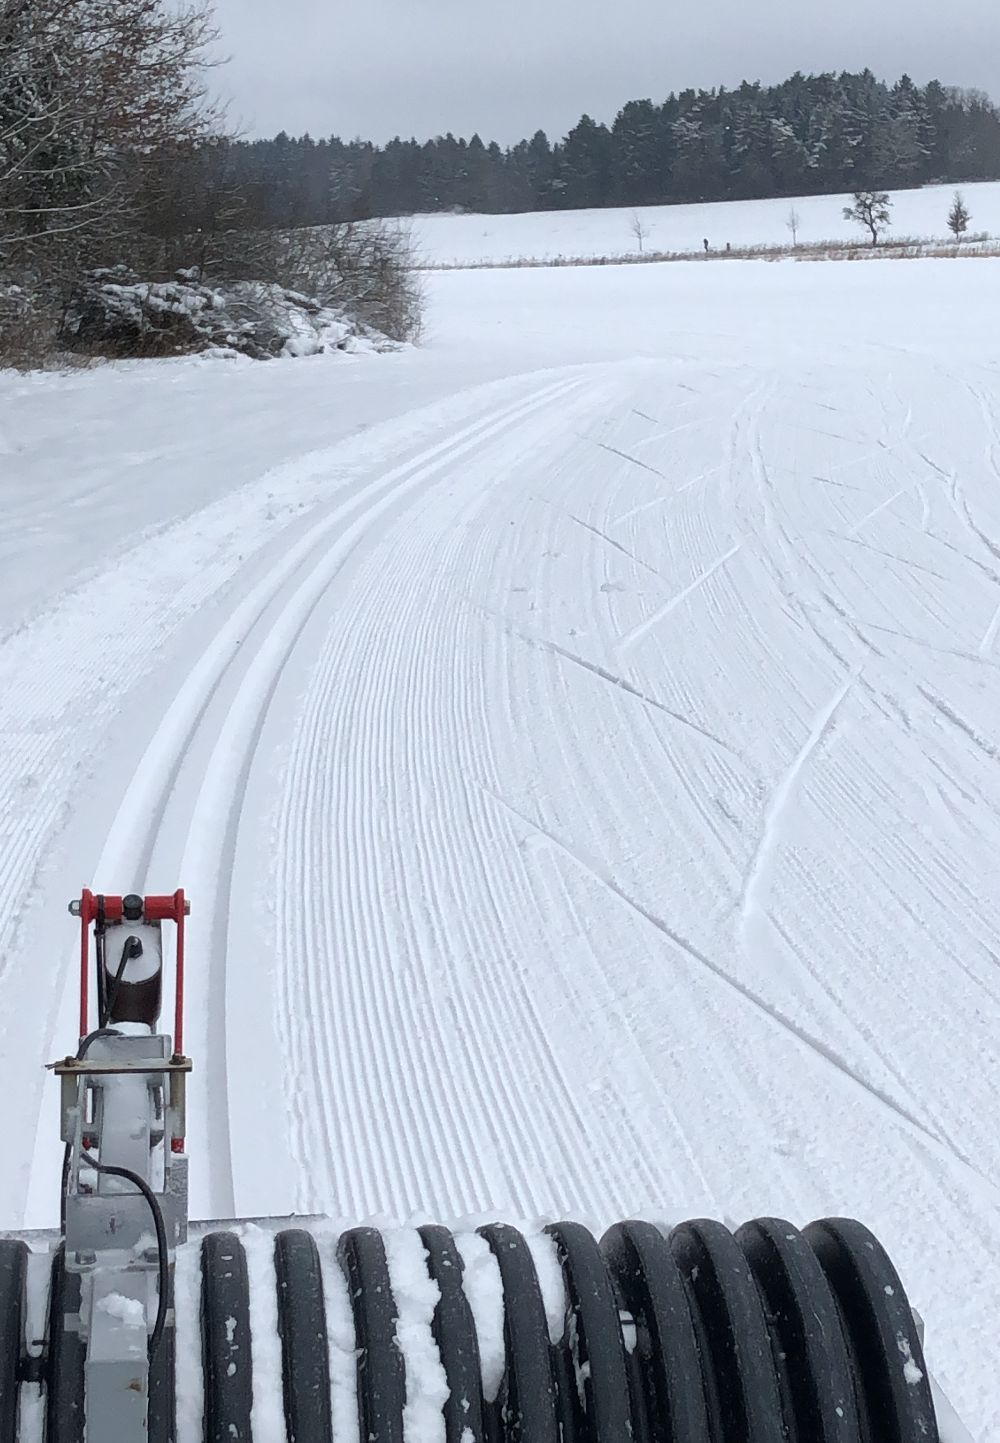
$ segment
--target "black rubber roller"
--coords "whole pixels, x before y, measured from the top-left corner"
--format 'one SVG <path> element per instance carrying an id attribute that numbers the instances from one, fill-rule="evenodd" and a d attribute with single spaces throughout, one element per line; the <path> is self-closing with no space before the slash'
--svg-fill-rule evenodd
<path id="1" fill-rule="evenodd" d="M 720 1443 L 785 1443 L 785 1428 L 769 1330 L 753 1273 L 732 1234 L 721 1223 L 698 1219 L 675 1228 L 670 1237 L 671 1250 L 687 1285 L 701 1356 L 712 1435 Z"/>
<path id="2" fill-rule="evenodd" d="M 64 1265 L 64 1249 L 60 1246 L 52 1260 L 47 1333 L 48 1353 L 46 1386 L 45 1443 L 83 1443 L 85 1432 L 84 1392 L 85 1349 L 77 1327 L 69 1325 L 79 1314 L 81 1295 L 81 1276 L 67 1271 Z"/>
<path id="3" fill-rule="evenodd" d="M 16 1443 L 18 1427 L 18 1384 L 23 1354 L 25 1350 L 24 1319 L 26 1276 L 28 1247 L 22 1242 L 0 1240 L 0 1443 Z"/>
<path id="4" fill-rule="evenodd" d="M 507 1225 L 493 1224 L 479 1230 L 496 1258 L 502 1280 L 504 1303 L 504 1335 L 506 1363 L 499 1405 L 500 1422 L 505 1443 L 561 1443 L 556 1389 L 551 1362 L 547 1320 L 538 1278 L 530 1248 L 522 1235 Z"/>
<path id="5" fill-rule="evenodd" d="M 568 1438 L 567 1418 L 575 1420 L 572 1435 L 585 1443 L 600 1443 L 601 1439 L 628 1438 L 632 1430 L 630 1396 L 620 1313 L 612 1282 L 597 1242 L 583 1226 L 573 1223 L 560 1223 L 546 1229 L 557 1245 L 566 1296 L 566 1310 L 563 1340 L 559 1350 L 565 1359 L 559 1375 L 569 1389 L 569 1408 L 562 1404 L 563 1440 Z"/>
<path id="6" fill-rule="evenodd" d="M 396 1337 L 397 1311 L 393 1297 L 384 1244 L 378 1231 L 367 1228 L 351 1230 L 341 1238 L 338 1255 L 347 1279 L 354 1316 L 358 1354 L 358 1401 L 361 1438 L 369 1443 L 403 1443 L 403 1416 L 406 1400 L 404 1361 Z"/>
<path id="7" fill-rule="evenodd" d="M 202 1242 L 202 1310 L 201 1314 L 204 1386 L 204 1440 L 208 1443 L 250 1443 L 253 1390 L 248 1278 L 245 1253 L 237 1235 L 227 1232 L 208 1234 Z"/>
<path id="8" fill-rule="evenodd" d="M 895 1268 L 879 1242 L 867 1228 L 853 1220 L 827 1219 L 808 1226 L 803 1233 L 819 1262 L 840 1307 L 853 1366 L 856 1373 L 859 1410 L 862 1416 L 863 1437 L 877 1443 L 921 1443 L 939 1438 L 930 1385 L 914 1315 Z"/>
<path id="9" fill-rule="evenodd" d="M 472 1313 L 463 1285 L 463 1261 L 451 1233 L 443 1227 L 427 1226 L 418 1230 L 426 1252 L 429 1275 L 437 1284 L 441 1296 L 434 1310 L 433 1331 L 448 1384 L 449 1395 L 444 1407 L 446 1443 L 483 1443 L 485 1436 L 484 1404 L 479 1346 Z"/>
<path id="10" fill-rule="evenodd" d="M 256 1380 L 283 1402 L 270 1443 L 403 1443 L 422 1409 L 433 1409 L 443 1443 L 941 1443 L 917 1324 L 896 1271 L 874 1236 L 857 1222 L 829 1218 L 800 1231 L 781 1219 L 763 1218 L 732 1232 L 716 1221 L 698 1220 L 667 1229 L 636 1221 L 617 1224 L 598 1243 L 582 1225 L 557 1222 L 532 1244 L 509 1225 L 483 1226 L 482 1271 L 467 1272 L 455 1238 L 443 1227 L 423 1226 L 396 1281 L 408 1294 L 396 1300 L 383 1234 L 369 1227 L 345 1232 L 335 1248 L 353 1313 L 358 1419 L 338 1417 L 324 1281 L 316 1237 L 303 1227 L 281 1231 L 273 1239 L 273 1295 L 252 1309 L 245 1253 L 236 1231 L 206 1234 L 201 1243 L 201 1334 L 204 1384 L 203 1443 L 253 1443 L 254 1343 L 261 1368 L 280 1351 L 280 1375 Z M 17 1443 L 18 1385 L 41 1379 L 46 1390 L 45 1443 L 86 1443 L 85 1340 L 78 1327 L 82 1280 L 53 1255 L 46 1356 L 29 1359 L 25 1344 L 26 1248 L 0 1240 L 0 1443 Z M 173 1329 L 169 1323 L 152 1372 L 148 1443 L 175 1443 Z M 534 1258 L 550 1252 L 553 1297 L 544 1296 Z M 253 1320 L 276 1316 L 277 1336 L 252 1339 Z M 500 1383 L 496 1398 L 485 1398 L 483 1360 Z M 191 1330 L 199 1319 L 183 1317 L 178 1325 Z M 409 1326 L 401 1337 L 399 1303 Z"/>
<path id="11" fill-rule="evenodd" d="M 629 1362 L 635 1438 L 641 1443 L 659 1443 L 659 1439 L 682 1440 L 686 1443 L 710 1443 L 711 1438 L 699 1347 L 681 1271 L 662 1232 L 650 1223 L 636 1221 L 618 1224 L 605 1234 L 601 1247 L 612 1273 L 621 1307 L 629 1315 L 634 1333 L 626 1352 Z"/>
<path id="12" fill-rule="evenodd" d="M 762 1219 L 744 1225 L 735 1236 L 756 1280 L 767 1316 L 789 1443 L 860 1443 L 860 1428 L 848 1348 L 836 1300 L 812 1248 L 800 1232 L 784 1220 Z"/>
<path id="13" fill-rule="evenodd" d="M 297 1443 L 333 1443 L 328 1342 L 323 1283 L 318 1248 L 312 1235 L 302 1230 L 287 1230 L 276 1237 L 274 1259 L 278 1297 L 278 1323 L 282 1349 L 283 1398 L 288 1438 Z"/>

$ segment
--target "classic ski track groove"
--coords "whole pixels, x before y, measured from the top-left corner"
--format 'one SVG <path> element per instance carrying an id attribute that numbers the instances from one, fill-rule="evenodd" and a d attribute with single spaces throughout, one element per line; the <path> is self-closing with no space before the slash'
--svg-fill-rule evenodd
<path id="1" fill-rule="evenodd" d="M 393 1028 L 390 1019 L 399 1018 L 405 1002 L 396 968 L 379 965 L 378 956 L 384 945 L 365 961 L 364 976 L 378 989 L 379 1007 L 366 1006 L 359 988 L 358 958 L 340 956 L 340 990 L 347 988 L 349 1025 L 339 1037 L 338 1056 L 356 1059 L 340 1069 L 341 1094 L 334 1106 L 321 1109 L 319 1125 L 327 1132 L 330 1186 L 342 1171 L 340 1160 L 354 1152 L 356 1138 L 342 1130 L 353 1128 L 360 1115 L 360 1107 L 345 1107 L 343 1094 L 357 1087 L 359 1076 L 368 1076 L 367 1089 L 390 1089 L 385 1114 L 396 1124 L 380 1157 L 398 1159 L 392 1175 L 352 1179 L 349 1174 L 336 1191 L 333 1205 L 357 1209 L 371 1208 L 373 1191 L 383 1207 L 405 1209 L 438 1194 L 444 1177 L 453 1196 L 466 1190 L 469 1206 L 474 1202 L 479 1164 L 467 1147 L 468 1119 L 453 1114 L 461 1088 L 449 1082 L 447 1033 L 441 1031 L 441 1019 L 430 1012 L 422 1022 L 437 1039 L 434 1045 L 438 1068 L 445 1069 L 431 1102 L 399 1089 L 399 1059 L 407 1072 L 414 1073 L 420 1061 L 410 1046 L 410 1031 L 406 1026 Z M 383 756 L 393 742 L 393 733 L 378 734 L 376 727 L 386 720 L 392 675 L 405 677 L 408 685 L 402 699 L 407 712 L 415 705 L 423 707 L 439 694 L 431 684 L 418 684 L 419 670 L 440 655 L 444 642 L 440 634 L 421 635 L 431 613 L 422 608 L 416 623 L 418 643 L 405 627 L 411 612 L 412 573 L 401 565 L 388 588 L 381 576 L 377 593 L 362 592 L 352 602 L 359 614 L 359 629 L 350 633 L 355 654 L 377 655 L 378 674 L 370 677 L 369 704 L 382 709 L 361 728 L 364 735 L 376 735 Z M 357 703 L 357 685 L 345 694 L 337 688 L 336 677 L 345 673 L 360 680 L 363 671 L 338 652 L 328 651 L 316 684 L 303 733 L 309 751 L 293 750 L 295 783 L 286 795 L 305 811 L 303 833 L 308 835 L 311 798 L 330 804 L 324 788 L 324 753 L 319 741 L 324 717 L 344 715 Z M 424 754 L 414 750 L 415 743 L 436 736 L 445 737 L 444 756 L 461 746 L 470 733 L 468 716 L 435 710 L 419 725 L 415 718 L 397 729 L 408 752 L 401 775 L 412 778 L 429 768 L 428 796 L 447 798 L 454 779 L 448 773 L 438 775 L 436 749 Z M 432 901 L 439 886 L 438 867 L 429 867 L 426 859 L 450 843 L 447 832 L 417 851 L 415 885 L 402 891 L 406 935 L 424 943 L 418 952 L 417 965 L 437 954 L 450 966 L 451 950 L 436 940 L 420 910 L 409 906 L 410 895 Z M 367 847 L 365 825 L 356 813 L 337 834 L 355 838 L 344 849 L 350 856 L 357 850 L 369 856 L 369 864 L 349 881 L 347 895 L 367 896 L 378 874 Z M 516 1093 L 500 1096 L 476 1086 L 472 1105 L 481 1122 L 492 1121 L 502 1134 L 506 1120 L 517 1112 Z M 488 1070 L 494 1086 L 506 1089 L 516 1073 L 515 1055 L 504 1055 L 505 1029 L 499 1031 L 499 1065 Z M 461 1032 L 489 1049 L 491 1029 L 485 1014 L 469 1015 Z M 316 992 L 325 989 L 334 1019 L 344 1014 L 331 997 L 332 981 L 328 967 L 321 965 L 311 976 Z M 390 646 L 380 655 L 371 645 L 369 631 L 379 632 L 383 615 L 393 617 Z M 323 1085 L 324 1067 L 310 1028 L 305 1041 L 313 1053 L 313 1076 L 304 1090 Z M 455 1140 L 460 1155 L 443 1159 L 434 1154 L 440 1138 Z M 523 1153 L 525 1138 L 515 1133 L 503 1150 L 510 1158 Z M 312 943 L 312 927 L 302 941 L 307 958 L 323 957 L 323 948 Z M 301 845 L 278 851 L 297 868 L 303 867 Z M 434 811 L 431 807 L 421 809 L 417 827 L 433 827 Z M 350 929 L 358 940 L 379 936 L 370 927 Z M 412 1110 L 417 1102 L 432 1109 L 432 1122 Z M 477 916 L 473 908 L 459 908 L 457 914 L 474 924 Z M 283 1002 L 284 1035 L 289 1036 L 289 1000 Z M 365 781 L 359 776 L 354 793 L 355 800 L 364 799 Z M 452 1114 L 450 1124 L 442 1128 L 436 1114 L 441 1109 Z M 286 811 L 278 833 L 283 836 L 293 814 Z M 356 1040 L 360 1034 L 366 1038 L 361 1056 L 357 1057 Z M 294 873 L 286 884 L 288 895 L 295 895 Z M 457 660 L 467 666 L 468 651 L 458 650 Z M 453 695 L 464 698 L 468 689 L 460 684 Z M 541 1141 L 536 1133 L 528 1145 L 537 1150 Z M 341 1126 L 340 1134 L 328 1135 L 335 1121 Z M 462 535 L 460 513 L 453 535 Z M 467 509 L 474 510 L 481 502 L 475 496 Z M 461 879 L 462 868 L 454 867 L 453 876 Z M 459 801 L 453 794 L 446 813 Z M 378 905 L 373 896 L 371 912 L 377 915 Z M 519 1124 L 533 1128 L 531 1116 Z M 365 755 L 355 742 L 353 750 L 360 757 Z M 291 935 L 285 945 L 293 948 L 296 939 Z M 558 1097 L 560 1090 L 557 1079 L 553 1095 Z M 293 1095 L 301 1090 L 297 1083 L 292 1085 Z M 461 989 L 456 987 L 457 998 L 461 1007 Z M 365 1065 L 376 1058 L 374 1070 Z M 520 1023 L 532 1027 L 530 1017 Z"/>

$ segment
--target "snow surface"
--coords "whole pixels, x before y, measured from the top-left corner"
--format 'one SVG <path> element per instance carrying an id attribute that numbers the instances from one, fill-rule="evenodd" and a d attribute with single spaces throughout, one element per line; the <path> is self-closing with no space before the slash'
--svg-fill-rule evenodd
<path id="1" fill-rule="evenodd" d="M 628 256 L 640 251 L 634 231 L 634 217 L 641 217 L 645 252 L 701 252 L 706 237 L 714 249 L 791 245 L 787 221 L 793 207 L 800 217 L 798 243 L 803 246 L 831 240 L 864 242 L 865 235 L 855 223 L 843 220 L 843 209 L 852 199 L 846 194 L 680 205 L 498 215 L 474 214 L 416 216 L 402 221 L 411 234 L 422 263 L 429 266 L 568 257 Z M 1000 235 L 1000 181 L 958 185 L 940 185 L 892 193 L 892 225 L 888 236 L 952 239 L 947 227 L 947 216 L 956 187 L 962 191 L 971 215 L 969 233 Z"/>
<path id="2" fill-rule="evenodd" d="M 202 1216 L 324 1211 L 343 1220 L 578 1217 L 597 1228 L 619 1217 L 858 1215 L 884 1239 L 927 1326 L 928 1363 L 978 1443 L 999 1436 L 1000 1384 L 982 1357 L 1000 1286 L 998 970 L 1000 802 L 1000 263 L 983 260 L 459 273 L 431 277 L 427 346 L 382 358 L 309 358 L 290 368 L 185 360 L 0 380 L 0 1087 L 19 1104 L 7 1111 L 0 1217 L 9 1226 L 53 1224 L 58 1214 L 58 1090 L 40 1067 L 74 1038 L 75 942 L 64 905 L 87 882 L 107 890 L 190 890 L 188 1028 L 193 1209 Z M 337 1344 L 333 1407 L 350 1416 L 352 1345 L 347 1297 L 327 1289 Z M 196 1369 L 193 1326 L 178 1343 Z"/>

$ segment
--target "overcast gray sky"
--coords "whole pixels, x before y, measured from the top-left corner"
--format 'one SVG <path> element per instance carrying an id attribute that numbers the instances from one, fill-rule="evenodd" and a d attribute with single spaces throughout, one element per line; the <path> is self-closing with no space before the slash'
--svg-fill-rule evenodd
<path id="1" fill-rule="evenodd" d="M 630 98 L 663 99 L 670 90 L 735 83 L 744 78 L 775 82 L 794 72 L 864 68 L 893 79 L 905 70 L 921 83 L 933 77 L 949 84 L 984 88 L 1000 101 L 1000 3 L 990 0 L 827 0 L 688 0 L 682 5 L 654 0 L 472 0 L 216 0 L 216 14 L 231 63 L 215 76 L 217 85 L 231 100 L 231 116 L 251 134 L 296 133 L 357 135 L 383 142 L 398 133 L 422 139 L 446 131 L 509 143 L 541 127 L 558 139 L 585 111 L 610 123 L 619 107 Z"/>

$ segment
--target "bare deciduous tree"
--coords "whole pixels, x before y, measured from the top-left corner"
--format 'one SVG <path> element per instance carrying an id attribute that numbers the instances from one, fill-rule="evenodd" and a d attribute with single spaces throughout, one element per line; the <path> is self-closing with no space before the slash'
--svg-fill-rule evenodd
<path id="1" fill-rule="evenodd" d="M 288 233 L 282 241 L 275 278 L 281 284 L 314 297 L 325 305 L 347 307 L 365 323 L 397 340 L 414 340 L 419 333 L 423 294 L 412 265 L 412 246 L 408 235 L 396 224 L 382 219 L 299 230 Z"/>
<path id="2" fill-rule="evenodd" d="M 786 220 L 786 228 L 791 232 L 793 246 L 797 246 L 797 238 L 801 223 L 801 218 L 799 213 L 793 205 L 789 210 Z"/>
<path id="3" fill-rule="evenodd" d="M 649 231 L 644 219 L 639 211 L 634 211 L 630 220 L 630 231 L 636 240 L 640 254 L 644 254 L 644 247 Z"/>
<path id="4" fill-rule="evenodd" d="M 843 209 L 844 219 L 857 222 L 869 231 L 873 248 L 878 245 L 880 235 L 891 225 L 891 201 L 887 192 L 870 190 L 854 192 L 852 205 Z"/>

